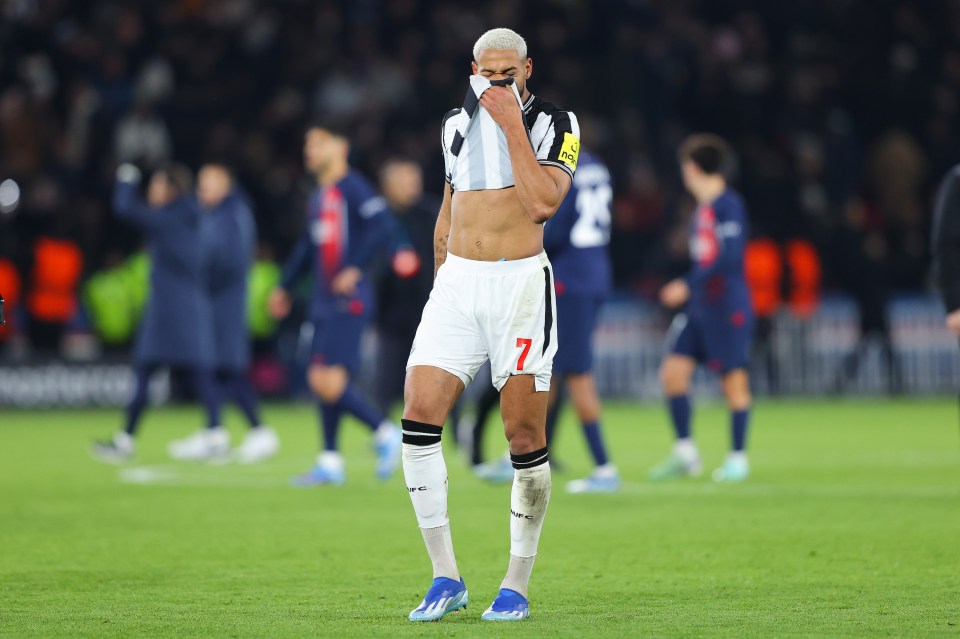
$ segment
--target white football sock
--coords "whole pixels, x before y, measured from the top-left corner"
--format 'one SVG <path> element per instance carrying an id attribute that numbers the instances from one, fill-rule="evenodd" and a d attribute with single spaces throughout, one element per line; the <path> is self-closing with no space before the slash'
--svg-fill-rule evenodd
<path id="1" fill-rule="evenodd" d="M 421 532 L 433 566 L 433 578 L 444 577 L 459 580 L 460 576 L 457 566 L 452 541 L 452 537 L 449 523 L 435 528 L 421 528 Z"/>
<path id="2" fill-rule="evenodd" d="M 441 427 L 403 420 L 402 464 L 407 487 L 433 568 L 435 578 L 440 576 L 459 579 L 453 548 L 447 511 L 447 471 L 440 442 Z"/>
<path id="3" fill-rule="evenodd" d="M 535 556 L 531 557 L 518 557 L 511 554 L 507 572 L 501 584 L 500 588 L 513 590 L 527 598 L 529 580 L 531 575 L 535 559 Z"/>
<path id="4" fill-rule="evenodd" d="M 441 448 L 441 443 L 426 445 L 402 444 L 402 460 L 404 475 L 420 528 L 435 528 L 448 524 L 447 509 L 447 471 Z"/>
<path id="5" fill-rule="evenodd" d="M 526 596 L 527 586 L 535 557 L 551 492 L 551 472 L 546 448 L 530 453 L 511 456 L 515 471 L 511 495 L 511 512 L 510 521 L 511 543 L 511 560 L 502 587 L 512 589 Z"/>

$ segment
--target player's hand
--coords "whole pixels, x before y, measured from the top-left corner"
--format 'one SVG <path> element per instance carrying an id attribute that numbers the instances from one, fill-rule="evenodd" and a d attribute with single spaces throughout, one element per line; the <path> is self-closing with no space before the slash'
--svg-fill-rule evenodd
<path id="1" fill-rule="evenodd" d="M 124 163 L 117 168 L 116 175 L 117 182 L 130 183 L 139 183 L 142 176 L 140 169 L 136 166 L 130 163 Z"/>
<path id="2" fill-rule="evenodd" d="M 357 285 L 363 277 L 361 270 L 353 265 L 342 270 L 336 275 L 331 283 L 331 288 L 333 292 L 339 295 L 351 296 L 356 293 Z"/>
<path id="3" fill-rule="evenodd" d="M 955 310 L 947 315 L 945 323 L 948 328 L 956 335 L 960 336 L 960 309 Z"/>
<path id="4" fill-rule="evenodd" d="M 675 279 L 664 286 L 660 292 L 660 300 L 663 305 L 669 308 L 674 309 L 681 307 L 689 299 L 690 293 L 689 287 L 685 281 L 681 279 Z"/>
<path id="5" fill-rule="evenodd" d="M 270 294 L 268 298 L 268 311 L 273 318 L 278 319 L 283 319 L 289 314 L 292 305 L 290 296 L 288 292 L 281 288 L 276 288 Z"/>
<path id="6" fill-rule="evenodd" d="M 518 126 L 522 127 L 523 123 L 520 107 L 516 97 L 511 88 L 498 86 L 491 86 L 481 96 L 479 102 L 488 112 L 496 123 L 506 131 L 511 127 Z"/>
<path id="7" fill-rule="evenodd" d="M 394 255 L 391 262 L 392 268 L 395 274 L 402 279 L 408 279 L 414 276 L 420 271 L 421 265 L 421 260 L 414 250 L 410 248 L 400 248 Z"/>

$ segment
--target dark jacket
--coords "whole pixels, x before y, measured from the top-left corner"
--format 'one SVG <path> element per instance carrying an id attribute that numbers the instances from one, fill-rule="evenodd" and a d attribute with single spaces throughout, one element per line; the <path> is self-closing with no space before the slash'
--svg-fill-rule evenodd
<path id="1" fill-rule="evenodd" d="M 396 211 L 395 248 L 409 247 L 413 249 L 420 261 L 420 268 L 412 277 L 402 278 L 391 268 L 384 269 L 377 287 L 377 304 L 378 312 L 376 324 L 380 332 L 412 339 L 420 322 L 422 312 L 433 286 L 434 232 L 441 201 L 429 196 L 424 196 L 407 211 Z"/>
<path id="2" fill-rule="evenodd" d="M 253 214 L 244 197 L 238 191 L 233 191 L 217 206 L 202 214 L 202 228 L 206 252 L 207 290 L 212 308 L 214 328 L 215 362 L 217 369 L 244 372 L 248 369 L 250 357 L 250 342 L 247 321 L 247 297 L 249 272 L 253 261 L 257 240 L 256 227 Z"/>
<path id="3" fill-rule="evenodd" d="M 212 368 L 214 358 L 212 317 L 210 305 L 204 289 L 204 271 L 201 232 L 200 209 L 193 197 L 182 197 L 163 207 L 149 207 L 139 196 L 137 183 L 119 182 L 114 191 L 113 206 L 116 216 L 140 227 L 144 232 L 151 261 L 150 293 L 135 345 L 134 358 L 137 363 L 206 368 Z"/>

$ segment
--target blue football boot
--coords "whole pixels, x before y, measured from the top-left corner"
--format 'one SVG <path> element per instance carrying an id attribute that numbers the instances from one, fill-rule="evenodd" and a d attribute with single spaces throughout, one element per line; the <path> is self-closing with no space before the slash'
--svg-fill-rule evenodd
<path id="1" fill-rule="evenodd" d="M 434 579 L 431 586 L 420 605 L 409 614 L 409 621 L 440 621 L 446 614 L 468 608 L 468 591 L 462 578 L 458 581 L 444 577 Z"/>
<path id="2" fill-rule="evenodd" d="M 497 596 L 489 608 L 482 614 L 481 619 L 487 621 L 519 621 L 529 616 L 529 609 L 528 600 L 514 590 L 502 588 L 499 592 Z"/>

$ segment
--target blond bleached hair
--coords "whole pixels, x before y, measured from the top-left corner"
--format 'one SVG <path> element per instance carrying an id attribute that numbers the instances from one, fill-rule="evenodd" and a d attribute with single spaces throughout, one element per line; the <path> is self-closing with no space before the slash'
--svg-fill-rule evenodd
<path id="1" fill-rule="evenodd" d="M 476 42 L 473 48 L 473 55 L 475 62 L 483 50 L 506 50 L 513 49 L 517 51 L 521 59 L 527 58 L 527 45 L 523 37 L 511 29 L 505 28 L 494 28 L 484 33 Z"/>

